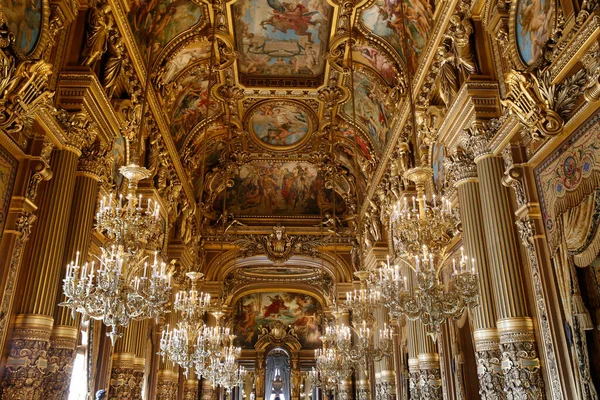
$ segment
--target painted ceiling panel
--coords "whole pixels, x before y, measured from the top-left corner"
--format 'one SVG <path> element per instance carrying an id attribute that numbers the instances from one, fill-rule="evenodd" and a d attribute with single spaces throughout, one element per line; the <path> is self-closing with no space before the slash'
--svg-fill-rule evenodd
<path id="1" fill-rule="evenodd" d="M 325 71 L 325 56 L 328 46 L 333 8 L 324 0 L 283 1 L 279 0 L 240 0 L 232 6 L 234 31 L 236 47 L 240 55 L 238 62 L 240 82 L 248 85 L 254 82 L 276 82 L 278 77 L 293 77 L 309 86 L 313 86 L 316 78 L 321 77 L 320 82 Z"/>

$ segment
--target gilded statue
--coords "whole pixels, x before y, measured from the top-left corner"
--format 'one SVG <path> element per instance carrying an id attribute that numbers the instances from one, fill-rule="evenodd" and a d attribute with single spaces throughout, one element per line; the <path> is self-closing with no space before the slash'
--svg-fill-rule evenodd
<path id="1" fill-rule="evenodd" d="M 449 107 L 458 93 L 460 82 L 459 84 L 458 71 L 455 62 L 455 56 L 453 52 L 449 47 L 448 42 L 438 47 L 437 53 L 440 62 L 439 83 L 439 93 L 440 97 L 446 106 Z"/>
<path id="2" fill-rule="evenodd" d="M 117 86 L 118 79 L 122 71 L 125 58 L 124 59 L 125 46 L 120 34 L 115 29 L 111 29 L 108 38 L 108 48 L 106 60 L 105 60 L 102 73 L 102 83 L 106 91 L 109 98 L 111 99 Z"/>
<path id="3" fill-rule="evenodd" d="M 82 52 L 81 64 L 89 66 L 101 58 L 107 49 L 110 30 L 114 24 L 110 6 L 103 2 L 102 4 L 91 7 L 88 11 L 86 19 L 86 38 L 84 48 Z"/>

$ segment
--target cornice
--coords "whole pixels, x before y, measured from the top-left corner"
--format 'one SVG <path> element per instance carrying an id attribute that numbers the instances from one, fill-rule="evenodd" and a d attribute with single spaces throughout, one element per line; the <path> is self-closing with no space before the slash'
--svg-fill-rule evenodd
<path id="1" fill-rule="evenodd" d="M 563 49 L 553 61 L 549 70 L 553 85 L 563 80 L 576 63 L 578 63 L 583 55 L 593 43 L 597 42 L 600 35 L 600 15 L 594 14 L 589 18 L 572 38 L 569 42 L 565 44 Z"/>
<path id="2" fill-rule="evenodd" d="M 480 119 L 485 120 L 497 117 L 501 114 L 501 106 L 498 82 L 487 82 L 467 81 L 462 86 L 455 100 L 446 115 L 442 124 L 439 129 L 439 141 L 445 144 L 449 148 L 455 147 L 458 143 L 461 131 L 471 126 L 472 122 L 476 119 Z"/>
<path id="3" fill-rule="evenodd" d="M 63 72 L 59 76 L 56 92 L 56 106 L 69 111 L 85 109 L 97 126 L 99 134 L 105 143 L 112 143 L 121 129 L 121 125 L 117 116 L 96 75 L 90 69 L 86 68 L 79 71 L 75 70 Z"/>

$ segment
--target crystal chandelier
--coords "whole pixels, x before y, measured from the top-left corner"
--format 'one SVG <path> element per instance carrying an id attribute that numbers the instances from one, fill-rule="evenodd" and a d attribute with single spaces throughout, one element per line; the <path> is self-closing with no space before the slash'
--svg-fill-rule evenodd
<path id="1" fill-rule="evenodd" d="M 97 216 L 97 229 L 103 232 L 108 239 L 98 260 L 98 268 L 95 263 L 79 265 L 79 252 L 74 262 L 67 266 L 67 272 L 62 287 L 67 301 L 60 304 L 82 314 L 86 318 L 100 320 L 112 330 L 106 334 L 111 338 L 112 345 L 123 334 L 118 332 L 119 327 L 127 327 L 132 320 L 152 318 L 158 319 L 165 311 L 165 307 L 170 298 L 171 284 L 171 276 L 166 271 L 166 264 L 159 261 L 158 252 L 154 251 L 154 262 L 149 267 L 146 253 L 151 242 L 158 237 L 162 231 L 162 223 L 158 203 L 153 206 L 149 198 L 147 208 L 142 208 L 142 196 L 136 197 L 137 183 L 150 175 L 146 168 L 131 164 L 119 169 L 129 182 L 128 193 L 126 197 L 102 199 Z"/>
<path id="2" fill-rule="evenodd" d="M 421 319 L 428 332 L 435 341 L 440 330 L 440 325 L 448 318 L 459 318 L 466 308 L 477 305 L 478 293 L 478 282 L 474 258 L 469 259 L 461 248 L 461 256 L 458 261 L 452 260 L 453 270 L 447 283 L 443 282 L 442 272 L 445 266 L 444 261 L 445 251 L 453 236 L 453 232 L 458 219 L 452 212 L 449 202 L 444 199 L 437 201 L 435 195 L 431 196 L 432 202 L 428 202 L 424 191 L 425 183 L 431 179 L 432 172 L 430 168 L 417 167 L 407 171 L 406 177 L 416 183 L 417 197 L 412 199 L 412 209 L 405 196 L 403 203 L 394 205 L 392 220 L 394 241 L 400 249 L 400 254 L 397 260 L 411 272 L 403 274 L 400 265 L 390 265 L 389 261 L 379 269 L 379 280 L 377 285 L 386 300 L 385 304 L 391 314 L 398 317 L 404 313 L 411 320 Z"/>
<path id="3" fill-rule="evenodd" d="M 163 331 L 160 343 L 160 355 L 168 357 L 172 361 L 182 367 L 187 379 L 190 369 L 195 367 L 198 374 L 203 373 L 197 369 L 203 366 L 206 353 L 204 348 L 205 338 L 202 336 L 210 332 L 205 328 L 203 318 L 205 313 L 210 305 L 210 294 L 205 294 L 197 290 L 196 286 L 198 280 L 202 278 L 203 274 L 196 272 L 190 272 L 186 274 L 191 282 L 191 287 L 189 291 L 181 291 L 177 293 L 173 305 L 173 309 L 179 313 L 180 319 L 175 327 L 170 333 L 168 325 Z"/>
<path id="4" fill-rule="evenodd" d="M 229 346 L 223 347 L 221 352 L 211 357 L 208 368 L 207 380 L 209 379 L 213 387 L 221 386 L 229 394 L 234 387 L 242 385 L 246 374 L 245 367 L 238 365 L 237 361 L 241 353 L 241 348 L 233 346 L 234 335 L 229 335 Z"/>

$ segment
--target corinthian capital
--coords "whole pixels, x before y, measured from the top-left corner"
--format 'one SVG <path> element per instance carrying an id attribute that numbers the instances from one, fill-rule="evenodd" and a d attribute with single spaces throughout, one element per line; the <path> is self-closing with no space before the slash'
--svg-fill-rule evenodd
<path id="1" fill-rule="evenodd" d="M 98 180 L 107 180 L 112 162 L 112 157 L 108 148 L 97 142 L 92 145 L 93 146 L 86 147 L 82 150 L 82 154 L 78 161 L 78 172 L 94 176 Z"/>
<path id="2" fill-rule="evenodd" d="M 81 111 L 70 113 L 63 109 L 59 109 L 56 114 L 56 118 L 65 130 L 66 143 L 67 147 L 74 149 L 79 152 L 81 152 L 83 148 L 91 145 L 94 141 L 97 135 L 97 129 L 95 123 L 90 120 L 89 116 L 86 112 Z"/>
<path id="3" fill-rule="evenodd" d="M 496 119 L 487 121 L 475 121 L 470 128 L 463 131 L 461 139 L 462 147 L 468 152 L 472 154 L 474 160 L 492 152 L 488 143 L 497 131 L 501 123 Z"/>
<path id="4" fill-rule="evenodd" d="M 461 148 L 457 148 L 457 150 L 449 157 L 444 161 L 445 167 L 455 185 L 464 180 L 477 178 L 477 174 L 476 163 L 475 165 L 473 154 L 468 152 Z"/>

